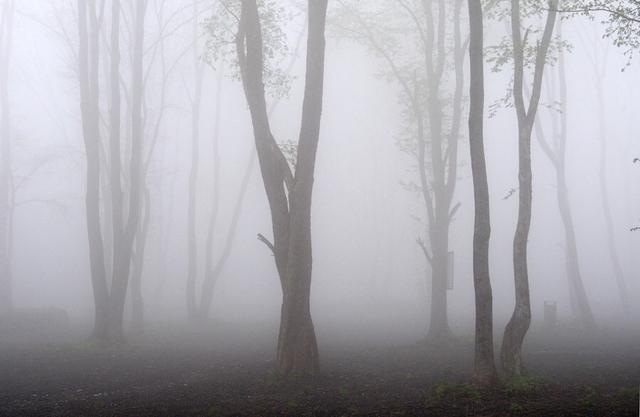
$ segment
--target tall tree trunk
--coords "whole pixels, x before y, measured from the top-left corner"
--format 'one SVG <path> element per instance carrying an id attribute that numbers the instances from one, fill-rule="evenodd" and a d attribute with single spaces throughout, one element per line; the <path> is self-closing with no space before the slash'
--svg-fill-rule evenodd
<path id="1" fill-rule="evenodd" d="M 598 139 L 600 144 L 599 173 L 599 180 L 601 199 L 607 233 L 607 244 L 609 257 L 612 265 L 621 303 L 622 308 L 624 315 L 629 315 L 630 311 L 630 306 L 627 287 L 617 248 L 615 236 L 615 229 L 610 205 L 609 192 L 607 184 L 607 158 L 608 152 L 605 113 L 604 80 L 606 75 L 605 62 L 598 62 L 597 59 L 594 63 L 595 70 L 598 114 Z M 601 68 L 597 67 L 601 64 Z"/>
<path id="2" fill-rule="evenodd" d="M 119 262 L 114 264 L 114 272 L 110 296 L 108 332 L 109 341 L 117 343 L 124 340 L 123 327 L 123 317 L 131 266 L 132 253 L 140 216 L 142 187 L 142 143 L 143 139 L 142 122 L 143 76 L 142 64 L 144 40 L 144 26 L 147 0 L 140 0 L 136 2 L 133 42 L 132 85 L 131 89 L 132 99 L 131 124 L 131 156 L 129 168 L 130 184 L 128 216 L 124 231 L 120 253 Z"/>
<path id="3" fill-rule="evenodd" d="M 475 324 L 474 379 L 482 384 L 494 384 L 497 378 L 494 355 L 493 331 L 492 292 L 489 267 L 489 245 L 491 232 L 489 194 L 484 147 L 484 53 L 483 30 L 483 13 L 481 0 L 468 0 L 470 29 L 470 92 L 469 137 L 471 165 L 474 189 L 474 213 L 473 260 L 475 303 Z"/>
<path id="4" fill-rule="evenodd" d="M 569 294 L 573 313 L 577 315 L 583 327 L 590 330 L 596 325 L 593 316 L 584 287 L 580 271 L 575 232 L 566 179 L 566 146 L 568 138 L 567 107 L 567 91 L 564 54 L 561 50 L 558 57 L 558 69 L 560 93 L 559 97 L 561 109 L 558 116 L 555 110 L 551 110 L 554 122 L 559 118 L 561 123 L 554 123 L 553 139 L 552 145 L 547 141 L 539 121 L 535 121 L 536 136 L 542 148 L 554 167 L 556 175 L 557 187 L 557 198 L 559 210 L 565 233 L 565 257 L 567 277 L 569 286 Z M 561 23 L 558 23 L 558 33 L 561 38 Z"/>
<path id="5" fill-rule="evenodd" d="M 191 114 L 192 122 L 191 131 L 192 135 L 191 148 L 191 164 L 189 178 L 188 217 L 188 264 L 186 293 L 187 313 L 190 321 L 196 320 L 197 315 L 196 288 L 198 271 L 197 252 L 196 214 L 197 184 L 199 161 L 200 117 L 200 113 L 202 93 L 202 88 L 204 76 L 204 64 L 199 57 L 198 52 L 198 1 L 194 1 L 193 6 L 193 40 L 194 44 L 193 51 L 193 63 L 195 71 L 195 75 L 194 96 L 192 100 L 192 105 Z"/>
<path id="6" fill-rule="evenodd" d="M 515 294 L 515 304 L 514 311 L 504 331 L 501 355 L 503 368 L 507 376 L 521 375 L 523 371 L 521 352 L 523 342 L 531 321 L 531 314 L 527 257 L 527 248 L 531 217 L 532 189 L 531 154 L 531 136 L 540 98 L 542 81 L 546 59 L 556 19 L 557 0 L 550 0 L 545 27 L 541 41 L 537 47 L 532 94 L 527 106 L 524 100 L 524 50 L 526 46 L 523 41 L 521 31 L 520 0 L 512 0 L 511 16 L 514 68 L 514 83 L 513 94 L 518 123 L 519 197 L 518 217 L 513 246 L 513 255 Z"/>
<path id="7" fill-rule="evenodd" d="M 10 311 L 13 307 L 13 290 L 11 260 L 11 229 L 13 200 L 12 195 L 12 180 L 11 135 L 9 90 L 9 75 L 13 41 L 13 21 L 15 6 L 15 0 L 3 2 L 0 20 L 0 314 Z"/>
<path id="8" fill-rule="evenodd" d="M 214 130 L 212 140 L 213 172 L 212 197 L 212 203 L 207 232 L 205 250 L 205 256 L 204 279 L 201 292 L 200 303 L 198 307 L 198 318 L 201 322 L 207 319 L 210 311 L 214 287 L 221 269 L 213 266 L 214 248 L 214 242 L 220 204 L 220 164 L 219 141 L 222 88 L 222 83 L 224 72 L 222 64 L 218 71 L 218 75 L 216 85 L 216 93 L 214 123 Z M 247 185 L 241 185 L 237 202 L 238 206 L 233 215 L 236 222 L 239 216 L 239 211 Z M 250 171 L 245 171 L 244 177 L 246 178 L 250 175 Z M 227 239 L 233 239 L 233 236 L 227 235 Z"/>
<path id="9" fill-rule="evenodd" d="M 285 280 L 280 331 L 278 342 L 278 359 L 281 373 L 316 373 L 318 369 L 318 349 L 310 311 L 310 293 L 312 270 L 311 209 L 316 154 L 319 138 L 322 106 L 324 75 L 325 41 L 324 35 L 327 5 L 327 1 L 309 0 L 308 5 L 309 32 L 307 46 L 305 89 L 294 182 L 290 196 L 289 243 Z"/>
<path id="10" fill-rule="evenodd" d="M 142 279 L 144 271 L 144 264 L 146 244 L 151 216 L 151 201 L 150 192 L 145 185 L 143 204 L 144 209 L 141 223 L 135 239 L 135 251 L 133 257 L 133 267 L 131 275 L 131 329 L 134 334 L 142 334 L 144 330 L 144 301 L 142 293 Z"/>
<path id="11" fill-rule="evenodd" d="M 99 144 L 100 140 L 99 123 L 97 66 L 98 62 L 97 21 L 95 11 L 95 2 L 88 0 L 78 0 L 79 54 L 78 52 L 80 97 L 83 136 L 86 154 L 86 189 L 85 202 L 91 276 L 95 309 L 95 318 L 93 336 L 97 341 L 105 341 L 107 337 L 108 309 L 108 292 L 105 269 L 103 244 L 100 223 L 100 167 Z M 89 2 L 89 10 L 86 9 Z"/>
<path id="12" fill-rule="evenodd" d="M 309 0 L 308 5 L 308 32 L 305 89 L 296 163 L 295 178 L 291 173 L 288 163 L 274 139 L 270 129 L 266 105 L 263 80 L 263 65 L 261 24 L 256 1 L 246 0 L 242 4 L 237 45 L 237 50 L 243 84 L 251 115 L 257 151 L 264 185 L 271 211 L 274 239 L 273 244 L 262 238 L 273 251 L 283 291 L 283 300 L 277 350 L 279 369 L 283 375 L 295 374 L 308 375 L 317 373 L 319 366 L 317 344 L 310 311 L 310 296 L 312 260 L 310 217 L 315 160 L 319 134 L 322 105 L 325 46 L 324 32 L 326 18 L 327 0 Z"/>

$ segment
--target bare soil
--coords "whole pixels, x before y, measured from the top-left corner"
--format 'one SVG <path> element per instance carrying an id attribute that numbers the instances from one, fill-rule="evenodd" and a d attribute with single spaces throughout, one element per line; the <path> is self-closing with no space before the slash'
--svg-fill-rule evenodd
<path id="1" fill-rule="evenodd" d="M 569 335 L 565 332 L 528 337 L 525 355 L 529 376 L 504 382 L 492 389 L 478 389 L 470 383 L 472 349 L 470 336 L 456 341 L 439 351 L 423 343 L 409 343 L 392 346 L 348 345 L 320 341 L 322 374 L 311 380 L 282 380 L 274 370 L 274 347 L 271 340 L 248 340 L 221 344 L 225 336 L 215 333 L 199 334 L 182 329 L 151 333 L 129 340 L 127 345 L 116 348 L 99 348 L 87 342 L 6 344 L 0 346 L 0 416 L 208 416 L 254 415 L 265 416 L 539 416 L 638 416 L 638 389 L 640 382 L 640 338 L 619 331 L 587 336 Z"/>

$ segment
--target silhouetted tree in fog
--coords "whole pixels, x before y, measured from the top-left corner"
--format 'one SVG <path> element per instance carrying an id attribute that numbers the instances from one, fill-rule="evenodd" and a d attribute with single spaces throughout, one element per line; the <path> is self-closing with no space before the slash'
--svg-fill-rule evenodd
<path id="1" fill-rule="evenodd" d="M 11 310 L 13 306 L 13 290 L 11 261 L 12 219 L 14 199 L 13 192 L 11 146 L 12 133 L 10 116 L 11 112 L 9 98 L 9 75 L 11 64 L 13 41 L 13 26 L 15 10 L 15 0 L 3 2 L 0 12 L 0 314 Z"/>
<path id="2" fill-rule="evenodd" d="M 242 80 L 251 115 L 257 152 L 265 188 L 271 212 L 274 238 L 272 243 L 264 239 L 274 254 L 283 294 L 283 299 L 278 346 L 278 357 L 279 369 L 282 374 L 315 374 L 318 370 L 318 349 L 310 311 L 310 296 L 312 269 L 311 226 L 311 205 L 316 152 L 319 138 L 323 90 L 325 45 L 324 36 L 327 0 L 309 0 L 308 5 L 308 32 L 305 89 L 302 113 L 302 119 L 295 166 L 292 172 L 285 156 L 273 137 L 268 118 L 263 77 L 264 70 L 263 41 L 259 9 L 256 0 L 243 0 L 236 40 L 238 61 Z"/>
<path id="3" fill-rule="evenodd" d="M 463 63 L 468 40 L 463 42 L 461 30 L 461 16 L 462 0 L 446 1 L 351 2 L 343 0 L 338 3 L 343 7 L 331 23 L 342 37 L 351 38 L 365 45 L 385 62 L 389 77 L 401 86 L 401 98 L 406 115 L 405 140 L 399 143 L 417 162 L 419 185 L 410 187 L 420 192 L 425 208 L 427 243 L 422 237 L 417 240 L 431 269 L 432 288 L 431 293 L 429 343 L 444 344 L 452 337 L 448 322 L 447 293 L 447 280 L 449 249 L 449 228 L 459 205 L 452 204 L 457 179 L 458 151 L 462 119 L 464 78 Z M 447 75 L 451 71 L 455 80 L 453 91 L 448 91 Z M 449 37 L 453 39 L 451 48 L 447 46 Z M 451 96 L 449 105 L 447 95 Z"/>
<path id="4" fill-rule="evenodd" d="M 519 375 L 523 372 L 521 353 L 523 341 L 530 325 L 531 315 L 527 255 L 528 238 L 531 220 L 532 185 L 531 158 L 531 138 L 541 93 L 541 88 L 546 60 L 556 20 L 556 12 L 557 0 L 550 0 L 543 35 L 536 47 L 535 64 L 531 97 L 526 104 L 524 98 L 525 52 L 527 36 L 523 37 L 522 32 L 520 0 L 511 0 L 511 23 L 514 76 L 513 81 L 513 97 L 518 121 L 519 191 L 518 220 L 513 245 L 513 259 L 515 290 L 515 304 L 514 311 L 505 329 L 502 345 L 501 358 L 504 371 L 508 376 Z"/>
<path id="5" fill-rule="evenodd" d="M 104 16 L 104 10 L 96 11 L 96 1 L 78 0 L 79 51 L 78 55 L 82 121 L 87 164 L 86 168 L 87 182 L 86 204 L 92 281 L 96 314 L 95 319 L 94 337 L 101 342 L 118 342 L 123 340 L 123 322 L 124 308 L 130 274 L 134 240 L 138 229 L 143 189 L 142 172 L 143 130 L 142 119 L 144 22 L 147 1 L 138 1 L 135 5 L 133 33 L 130 128 L 131 132 L 131 145 L 128 178 L 129 186 L 127 216 L 125 220 L 121 185 L 120 122 L 119 27 L 119 2 L 112 2 L 112 60 L 110 68 L 111 89 L 110 104 L 110 182 L 112 202 L 113 252 L 113 265 L 110 283 L 106 279 L 105 255 L 100 216 L 100 189 L 101 177 L 106 181 L 107 175 L 100 176 L 100 130 L 99 35 Z"/>
<path id="6" fill-rule="evenodd" d="M 544 152 L 554 167 L 556 175 L 556 193 L 560 215 L 565 230 L 565 252 L 566 270 L 569 286 L 569 293 L 573 314 L 577 316 L 582 326 L 587 329 L 592 329 L 595 324 L 594 319 L 584 286 L 580 270 L 576 237 L 569 196 L 569 190 L 566 179 L 566 147 L 568 138 L 567 109 L 567 88 L 564 51 L 561 47 L 558 51 L 557 80 L 559 91 L 559 97 L 550 97 L 554 99 L 558 99 L 560 107 L 557 111 L 550 106 L 551 118 L 559 118 L 559 122 L 552 123 L 553 128 L 552 141 L 547 140 L 539 118 L 535 122 L 536 136 Z M 558 37 L 561 41 L 561 20 L 558 24 Z M 556 83 L 556 77 L 548 77 L 550 81 L 546 84 Z M 550 75 L 557 75 L 553 71 Z"/>
<path id="7" fill-rule="evenodd" d="M 482 0 L 468 0 L 470 29 L 469 55 L 470 59 L 470 99 L 469 122 L 469 139 L 474 192 L 474 200 L 475 216 L 473 242 L 473 263 L 475 298 L 475 342 L 474 379 L 483 384 L 493 384 L 497 378 L 494 355 L 493 334 L 493 308 L 492 291 L 489 268 L 489 246 L 491 233 L 489 195 L 484 146 L 484 41 Z"/>

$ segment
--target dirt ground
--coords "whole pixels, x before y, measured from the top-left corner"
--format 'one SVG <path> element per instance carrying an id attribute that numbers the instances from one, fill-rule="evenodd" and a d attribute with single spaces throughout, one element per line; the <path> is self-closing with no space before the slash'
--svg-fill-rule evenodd
<path id="1" fill-rule="evenodd" d="M 350 416 L 354 415 L 395 416 L 639 416 L 638 390 L 640 382 L 640 337 L 623 332 L 604 332 L 586 337 L 559 331 L 545 337 L 533 334 L 527 340 L 525 359 L 530 375 L 506 382 L 491 390 L 479 390 L 469 383 L 472 358 L 471 337 L 462 338 L 442 352 L 433 350 L 423 343 L 407 343 L 394 346 L 348 345 L 320 341 L 322 375 L 312 380 L 282 381 L 274 371 L 274 348 L 272 340 L 263 339 L 221 343 L 226 337 L 217 333 L 199 334 L 183 330 L 147 332 L 144 337 L 130 338 L 128 344 L 120 348 L 99 348 L 79 339 L 74 343 L 6 343 L 0 346 L 0 416 L 224 416 L 228 415 L 291 416 Z"/>

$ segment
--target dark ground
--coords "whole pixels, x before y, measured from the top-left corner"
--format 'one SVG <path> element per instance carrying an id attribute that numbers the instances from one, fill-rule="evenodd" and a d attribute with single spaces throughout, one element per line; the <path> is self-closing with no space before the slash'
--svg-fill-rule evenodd
<path id="1" fill-rule="evenodd" d="M 479 390 L 469 384 L 472 355 L 470 338 L 462 339 L 442 353 L 437 353 L 420 343 L 388 347 L 352 344 L 348 345 L 320 340 L 322 375 L 311 381 L 281 381 L 274 371 L 272 340 L 260 338 L 221 342 L 227 335 L 195 333 L 192 329 L 170 331 L 148 331 L 144 338 L 130 338 L 128 345 L 119 349 L 98 348 L 80 340 L 72 344 L 30 342 L 18 344 L 5 343 L 0 346 L 0 416 L 133 416 L 316 415 L 346 416 L 357 415 L 403 416 L 419 415 L 438 416 L 638 416 L 638 389 L 640 381 L 640 337 L 618 332 L 604 332 L 587 337 L 560 330 L 544 338 L 534 332 L 527 340 L 526 363 L 532 375 L 505 383 L 491 391 Z"/>

